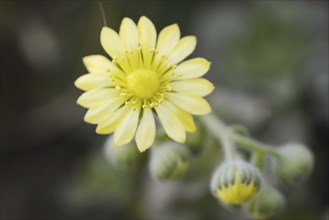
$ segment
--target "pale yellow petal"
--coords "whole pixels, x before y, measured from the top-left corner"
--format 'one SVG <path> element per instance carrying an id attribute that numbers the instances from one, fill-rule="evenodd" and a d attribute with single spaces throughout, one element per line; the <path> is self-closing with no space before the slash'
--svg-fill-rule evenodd
<path id="1" fill-rule="evenodd" d="M 115 145 L 121 145 L 129 143 L 132 139 L 133 138 L 138 124 L 140 109 L 135 109 L 137 110 L 130 110 L 130 111 L 122 120 L 116 129 L 114 135 L 114 141 Z"/>
<path id="2" fill-rule="evenodd" d="M 165 131 L 169 137 L 176 141 L 180 143 L 184 143 L 186 139 L 186 133 L 184 127 L 178 119 L 176 115 L 175 115 L 168 109 L 162 104 L 159 105 L 159 106 L 155 108 L 156 111 L 162 125 Z M 163 103 L 164 103 L 168 101 L 164 101 Z"/>
<path id="3" fill-rule="evenodd" d="M 119 36 L 115 31 L 108 27 L 103 27 L 102 29 L 100 38 L 101 44 L 105 51 L 113 58 L 120 56 L 123 52 L 123 46 L 121 40 Z"/>
<path id="4" fill-rule="evenodd" d="M 196 58 L 192 59 L 185 61 L 177 66 L 177 67 L 174 71 L 174 73 L 179 74 L 181 77 L 178 79 L 186 79 L 197 78 L 202 76 L 206 73 L 207 73 L 210 67 L 210 62 L 203 58 Z"/>
<path id="5" fill-rule="evenodd" d="M 108 75 L 109 74 L 93 74 L 89 73 L 81 76 L 74 82 L 74 85 L 78 88 L 85 91 L 97 88 L 108 87 L 114 86 L 114 84 L 110 79 Z"/>
<path id="6" fill-rule="evenodd" d="M 166 96 L 170 101 L 179 107 L 188 112 L 192 114 L 199 115 L 207 114 L 207 113 L 211 112 L 211 108 L 207 101 L 204 99 L 198 96 L 190 94 L 182 93 L 167 93 Z"/>
<path id="7" fill-rule="evenodd" d="M 157 32 L 156 34 L 156 29 L 154 25 L 147 17 L 143 16 L 139 19 L 138 25 L 139 41 L 142 48 L 145 49 L 155 48 L 156 40 Z"/>
<path id="8" fill-rule="evenodd" d="M 126 17 L 126 18 L 123 19 L 120 28 L 120 36 L 125 48 L 129 50 L 134 50 L 138 48 L 138 44 L 139 42 L 138 37 L 138 33 L 136 25 L 131 19 Z"/>
<path id="9" fill-rule="evenodd" d="M 115 130 L 118 126 L 122 120 L 131 110 L 131 108 L 126 105 L 124 105 L 124 106 L 115 111 L 112 115 L 105 120 L 98 124 L 96 131 L 99 134 L 109 134 L 115 131 Z"/>
<path id="10" fill-rule="evenodd" d="M 104 103 L 113 98 L 113 95 L 117 93 L 118 92 L 114 89 L 106 88 L 102 88 L 100 89 L 96 89 L 90 90 L 84 93 L 78 98 L 77 103 L 78 104 L 86 108 L 89 108 L 96 107 Z"/>
<path id="11" fill-rule="evenodd" d="M 170 102 L 163 102 L 162 104 L 167 110 L 172 112 L 174 114 L 184 127 L 185 130 L 189 132 L 193 132 L 196 131 L 196 127 L 194 121 L 194 120 L 191 114 L 183 110 L 177 106 Z"/>
<path id="12" fill-rule="evenodd" d="M 124 103 L 124 101 L 121 97 L 117 97 L 110 100 L 104 104 L 93 108 L 90 108 L 87 112 L 84 118 L 85 121 L 92 124 L 97 124 L 105 120 L 106 118 L 111 117 L 112 117 L 113 112 L 118 108 Z"/>
<path id="13" fill-rule="evenodd" d="M 179 63 L 192 53 L 195 49 L 196 45 L 196 37 L 194 36 L 186 36 L 179 40 L 179 41 L 173 51 L 169 54 L 168 58 L 170 63 L 175 64 Z"/>
<path id="14" fill-rule="evenodd" d="M 193 79 L 181 80 L 175 81 L 170 84 L 170 86 L 172 89 L 174 91 L 192 94 L 200 96 L 205 96 L 211 93 L 214 89 L 215 88 L 212 83 L 205 79 L 201 78 L 195 78 L 197 79 Z"/>
<path id="15" fill-rule="evenodd" d="M 101 55 L 90 55 L 83 58 L 83 62 L 85 66 L 89 73 L 99 73 L 104 74 L 108 72 L 109 70 L 113 68 L 113 65 L 111 61 L 105 57 Z"/>
<path id="16" fill-rule="evenodd" d="M 153 144 L 155 136 L 155 124 L 154 117 L 152 112 L 153 111 L 148 108 L 144 109 L 142 118 L 137 131 L 136 134 L 136 143 L 138 148 L 140 152 L 142 152 L 146 150 Z"/>
<path id="17" fill-rule="evenodd" d="M 164 28 L 159 34 L 157 45 L 157 49 L 158 49 L 160 54 L 165 56 L 169 55 L 172 50 L 174 49 L 178 42 L 180 38 L 180 30 L 177 24 L 173 24 Z"/>

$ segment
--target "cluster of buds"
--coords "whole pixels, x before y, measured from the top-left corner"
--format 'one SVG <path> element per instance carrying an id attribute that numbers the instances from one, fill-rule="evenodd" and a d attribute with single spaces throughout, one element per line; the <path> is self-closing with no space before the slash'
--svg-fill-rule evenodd
<path id="1" fill-rule="evenodd" d="M 201 153 L 202 145 L 202 136 L 204 131 L 200 129 L 187 137 L 187 141 L 186 144 L 179 144 L 173 141 L 165 139 L 161 136 L 158 137 L 158 141 L 153 146 L 150 153 L 150 159 L 148 163 L 150 172 L 153 178 L 159 181 L 172 180 L 180 178 L 187 172 L 189 165 L 189 158 L 193 155 L 195 156 Z M 114 143 L 113 137 L 109 137 L 105 143 L 104 148 L 104 153 L 107 159 L 116 167 L 126 169 L 136 167 L 144 155 L 139 152 L 135 143 L 133 142 L 120 146 L 116 146 Z"/>
<path id="2" fill-rule="evenodd" d="M 266 153 L 272 155 L 275 160 L 268 160 L 267 166 L 272 165 L 274 172 L 270 173 L 275 175 L 280 182 L 288 186 L 298 183 L 305 179 L 312 171 L 314 164 L 314 159 L 311 151 L 301 144 L 290 143 L 277 148 L 270 149 L 257 142 L 254 142 L 246 136 L 246 132 L 238 127 L 233 127 L 229 131 L 235 134 L 224 138 L 233 138 L 229 141 L 220 143 L 226 156 L 224 161 L 217 167 L 212 175 L 210 186 L 211 192 L 218 201 L 225 207 L 231 206 L 240 207 L 253 219 L 267 219 L 271 218 L 281 211 L 285 205 L 285 198 L 277 189 L 272 186 L 267 178 L 269 173 L 264 173 L 264 163 Z M 148 163 L 150 172 L 153 178 L 158 181 L 174 180 L 182 177 L 187 172 L 189 165 L 189 160 L 191 156 L 196 156 L 202 153 L 202 148 L 206 145 L 204 141 L 207 133 L 205 129 L 201 129 L 192 135 L 188 136 L 187 144 L 179 144 L 160 136 L 151 149 L 150 155 Z M 136 166 L 143 156 L 138 151 L 135 143 L 130 143 L 119 147 L 114 145 L 113 138 L 109 138 L 105 145 L 105 156 L 116 166 L 122 168 L 130 168 Z M 234 141 L 240 145 L 248 145 L 247 149 L 253 153 L 250 161 L 240 155 L 234 148 Z M 209 140 L 213 139 L 219 142 L 223 135 L 216 136 L 212 132 L 213 136 L 209 136 Z M 234 139 L 235 135 L 240 135 L 237 139 Z"/>
<path id="3" fill-rule="evenodd" d="M 212 193 L 220 202 L 226 206 L 242 206 L 245 211 L 254 219 L 267 219 L 272 217 L 281 211 L 285 205 L 285 200 L 283 195 L 276 189 L 269 184 L 264 175 L 253 164 L 241 159 L 234 159 L 232 160 L 227 160 L 220 165 L 215 171 L 212 176 L 210 189 Z M 290 185 L 298 183 L 305 179 L 310 173 L 313 167 L 314 161 L 312 153 L 303 145 L 290 143 L 278 148 L 276 151 L 278 156 L 274 167 L 275 171 L 274 173 L 282 183 Z"/>

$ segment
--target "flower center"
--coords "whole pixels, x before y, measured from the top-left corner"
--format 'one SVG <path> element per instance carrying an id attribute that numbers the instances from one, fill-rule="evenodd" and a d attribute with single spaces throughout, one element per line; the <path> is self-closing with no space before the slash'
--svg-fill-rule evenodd
<path id="1" fill-rule="evenodd" d="M 128 74 L 127 79 L 127 85 L 131 92 L 132 92 L 137 96 L 141 98 L 149 98 L 158 90 L 159 86 L 159 78 L 157 73 L 151 70 L 145 69 L 138 69 Z"/>

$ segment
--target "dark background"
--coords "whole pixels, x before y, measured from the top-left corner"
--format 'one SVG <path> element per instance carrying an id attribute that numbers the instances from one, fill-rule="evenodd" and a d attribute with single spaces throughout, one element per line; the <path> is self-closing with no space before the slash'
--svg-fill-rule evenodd
<path id="1" fill-rule="evenodd" d="M 81 61 L 82 57 L 91 54 L 105 54 L 99 43 L 99 34 L 103 24 L 97 1 L 1 1 L 1 24 L 1 144 L 0 215 L 2 220 L 45 219 L 204 219 L 238 219 L 240 215 L 238 211 L 231 213 L 223 209 L 209 193 L 208 183 L 215 162 L 204 155 L 197 161 L 188 174 L 181 182 L 157 184 L 149 176 L 146 161 L 138 170 L 126 171 L 114 169 L 103 156 L 102 149 L 106 136 L 95 135 L 94 126 L 83 122 L 84 110 L 75 103 L 81 92 L 73 86 L 74 79 L 86 72 Z M 328 126 L 329 122 L 328 109 L 328 1 L 103 1 L 108 25 L 117 31 L 122 18 L 126 16 L 136 21 L 144 14 L 153 21 L 158 31 L 168 24 L 178 23 L 183 36 L 192 34 L 198 37 L 198 46 L 192 57 L 202 56 L 212 61 L 212 68 L 206 76 L 216 85 L 216 90 L 208 99 L 216 112 L 228 123 L 242 123 L 248 128 L 253 137 L 275 146 L 290 142 L 302 142 L 312 150 L 316 159 L 314 171 L 307 181 L 291 189 L 282 189 L 287 197 L 287 209 L 276 219 L 299 220 L 328 219 Z"/>

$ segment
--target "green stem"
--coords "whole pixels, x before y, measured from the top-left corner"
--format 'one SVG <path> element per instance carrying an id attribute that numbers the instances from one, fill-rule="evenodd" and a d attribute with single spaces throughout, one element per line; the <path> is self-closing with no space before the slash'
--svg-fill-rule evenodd
<path id="1" fill-rule="evenodd" d="M 234 158 L 235 153 L 235 149 L 231 142 L 230 138 L 229 137 L 229 130 L 227 129 L 225 124 L 219 120 L 218 119 L 217 117 L 212 114 L 208 114 L 208 115 L 200 117 L 208 129 L 208 131 L 222 143 L 222 144 L 226 159 L 230 160 Z"/>
<path id="2" fill-rule="evenodd" d="M 272 148 L 265 145 L 264 144 L 247 137 L 244 137 L 238 134 L 235 134 L 231 133 L 230 137 L 234 142 L 240 146 L 250 150 L 253 151 L 259 151 L 264 153 L 275 157 L 279 159 L 280 158 L 280 154 L 276 151 L 272 149 Z"/>
<path id="3" fill-rule="evenodd" d="M 200 117 L 208 129 L 212 134 L 215 137 L 223 144 L 223 148 L 227 159 L 233 159 L 235 155 L 235 149 L 231 142 L 233 142 L 242 147 L 251 151 L 255 151 L 257 153 L 262 153 L 270 155 L 275 157 L 278 159 L 280 158 L 280 154 L 271 148 L 267 146 L 248 137 L 241 136 L 241 134 L 233 133 L 231 129 L 226 126 L 221 120 L 212 113 L 208 114 L 208 115 Z"/>
<path id="4" fill-rule="evenodd" d="M 260 171 L 264 171 L 264 163 L 265 157 L 264 152 L 258 151 L 256 152 L 254 152 L 252 156 L 252 160 L 253 164 L 254 164 L 258 167 Z"/>

